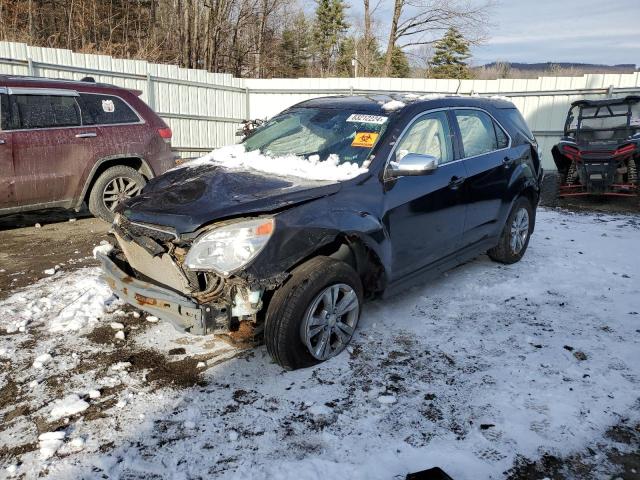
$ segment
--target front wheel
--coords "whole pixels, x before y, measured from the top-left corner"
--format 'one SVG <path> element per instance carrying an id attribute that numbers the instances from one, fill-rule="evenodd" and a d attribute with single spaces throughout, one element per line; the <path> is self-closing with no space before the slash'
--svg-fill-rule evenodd
<path id="1" fill-rule="evenodd" d="M 113 221 L 115 208 L 121 201 L 135 196 L 139 194 L 146 183 L 145 179 L 139 172 L 132 168 L 123 165 L 119 165 L 107 169 L 101 174 L 95 182 L 90 193 L 88 205 L 91 213 L 95 216 L 109 222 Z"/>
<path id="2" fill-rule="evenodd" d="M 335 356 L 344 350 L 350 341 L 357 325 L 362 305 L 363 289 L 359 276 L 347 263 L 319 255 L 293 270 L 291 278 L 274 293 L 267 310 L 264 336 L 268 352 L 276 363 L 288 370 L 306 367 L 319 363 Z"/>
<path id="3" fill-rule="evenodd" d="M 525 197 L 520 197 L 515 203 L 505 225 L 499 241 L 498 245 L 487 252 L 491 259 L 500 263 L 511 264 L 520 260 L 523 256 L 527 248 L 534 224 L 534 213 L 530 201 Z"/>

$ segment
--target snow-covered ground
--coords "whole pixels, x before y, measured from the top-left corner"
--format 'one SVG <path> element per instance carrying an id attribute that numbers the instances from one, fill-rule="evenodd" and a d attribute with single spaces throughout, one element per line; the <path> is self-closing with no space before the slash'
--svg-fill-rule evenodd
<path id="1" fill-rule="evenodd" d="M 563 456 L 609 442 L 604 431 L 618 423 L 637 424 L 640 414 L 640 217 L 581 214 L 541 210 L 529 250 L 521 263 L 505 267 L 480 257 L 439 279 L 393 299 L 367 304 L 350 351 L 315 368 L 286 373 L 270 361 L 264 347 L 242 350 L 223 341 L 180 335 L 167 325 L 150 321 L 113 300 L 93 268 L 57 274 L 0 302 L 0 327 L 11 333 L 0 335 L 0 459 L 3 475 L 59 478 L 203 478 L 390 479 L 437 465 L 457 480 L 502 477 L 519 456 L 535 459 L 546 453 Z M 611 468 L 602 457 L 594 468 L 606 473 Z M 175 364 L 157 354 L 173 351 Z"/>

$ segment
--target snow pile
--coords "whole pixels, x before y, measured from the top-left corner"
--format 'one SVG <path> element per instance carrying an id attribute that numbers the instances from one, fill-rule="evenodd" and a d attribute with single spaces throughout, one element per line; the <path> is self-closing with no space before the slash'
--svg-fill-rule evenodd
<path id="1" fill-rule="evenodd" d="M 395 111 L 401 109 L 407 105 L 403 102 L 398 100 L 392 100 L 383 104 L 382 107 L 383 110 L 389 112 Z"/>
<path id="2" fill-rule="evenodd" d="M 112 244 L 108 242 L 103 240 L 100 245 L 99 245 L 94 248 L 92 253 L 94 258 L 97 258 L 97 254 L 108 255 L 113 249 L 114 248 Z"/>
<path id="3" fill-rule="evenodd" d="M 72 416 L 85 410 L 89 407 L 88 403 L 82 399 L 76 394 L 71 394 L 60 400 L 55 400 L 53 408 L 50 413 L 51 422 L 62 418 Z"/>
<path id="4" fill-rule="evenodd" d="M 53 279 L 44 279 L 5 300 L 0 302 L 0 310 L 5 314 L 0 317 L 0 325 L 10 333 L 18 331 L 25 332 L 31 323 L 44 323 L 51 332 L 61 332 L 81 329 L 87 324 L 95 321 L 104 314 L 106 306 L 110 304 L 114 299 L 112 292 L 105 282 L 100 279 L 100 268 L 89 268 L 76 271 L 71 274 Z"/>
<path id="5" fill-rule="evenodd" d="M 306 158 L 295 155 L 289 155 L 274 157 L 262 154 L 258 149 L 250 152 L 245 151 L 244 145 L 239 144 L 219 148 L 200 158 L 184 163 L 176 168 L 192 167 L 209 164 L 214 164 L 230 169 L 254 170 L 279 176 L 292 176 L 312 180 L 326 180 L 341 181 L 350 179 L 366 172 L 366 168 L 361 167 L 355 163 L 347 162 L 340 163 L 339 157 L 333 153 L 325 160 L 321 160 L 316 154 Z"/>
<path id="6" fill-rule="evenodd" d="M 61 446 L 66 435 L 64 431 L 55 431 L 53 432 L 47 432 L 42 434 L 38 437 L 40 453 L 42 458 L 45 459 L 52 457 Z"/>
<path id="7" fill-rule="evenodd" d="M 39 369 L 41 368 L 52 359 L 52 357 L 49 353 L 45 353 L 40 355 L 34 360 L 33 364 L 33 368 Z"/>

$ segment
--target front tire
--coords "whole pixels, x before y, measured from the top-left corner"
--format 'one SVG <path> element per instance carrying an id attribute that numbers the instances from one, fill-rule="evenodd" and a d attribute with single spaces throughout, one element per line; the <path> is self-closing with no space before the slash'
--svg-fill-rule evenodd
<path id="1" fill-rule="evenodd" d="M 347 263 L 323 256 L 318 256 L 306 262 L 295 269 L 286 283 L 276 290 L 269 304 L 266 315 L 264 336 L 267 349 L 274 361 L 287 370 L 292 370 L 311 366 L 338 355 L 349 344 L 359 319 L 363 298 L 363 288 L 359 276 Z"/>
<path id="2" fill-rule="evenodd" d="M 515 203 L 504 227 L 498 245 L 487 252 L 490 258 L 495 261 L 506 264 L 511 264 L 517 262 L 523 257 L 528 245 L 534 224 L 534 212 L 530 201 L 525 197 L 520 197 Z"/>
<path id="3" fill-rule="evenodd" d="M 119 165 L 107 169 L 98 177 L 93 186 L 90 193 L 88 205 L 90 212 L 95 216 L 111 223 L 114 217 L 114 211 L 118 203 L 139 194 L 146 183 L 145 179 L 139 172 L 132 168 L 123 165 Z"/>

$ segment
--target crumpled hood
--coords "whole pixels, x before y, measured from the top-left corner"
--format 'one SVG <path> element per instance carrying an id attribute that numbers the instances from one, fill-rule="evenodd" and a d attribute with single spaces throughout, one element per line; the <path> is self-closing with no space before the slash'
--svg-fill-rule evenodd
<path id="1" fill-rule="evenodd" d="M 266 213 L 313 199 L 333 194 L 340 190 L 340 182 L 330 181 L 308 181 L 304 179 L 291 177 L 279 177 L 252 171 L 229 170 L 217 165 L 203 165 L 195 167 L 181 168 L 173 170 L 151 180 L 140 195 L 123 203 L 117 210 L 131 221 L 173 227 L 178 234 L 192 232 L 204 224 L 230 217 L 245 214 Z"/>

